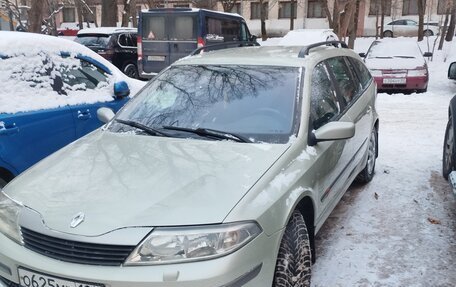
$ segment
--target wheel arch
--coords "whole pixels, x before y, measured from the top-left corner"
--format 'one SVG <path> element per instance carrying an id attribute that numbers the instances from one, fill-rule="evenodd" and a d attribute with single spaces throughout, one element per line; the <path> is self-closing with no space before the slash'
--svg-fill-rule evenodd
<path id="1" fill-rule="evenodd" d="M 308 231 L 310 244 L 311 248 L 312 258 L 312 263 L 315 263 L 316 258 L 315 241 L 315 210 L 314 203 L 310 196 L 305 196 L 300 200 L 295 209 L 297 210 L 301 213 L 304 218 Z"/>
<path id="2" fill-rule="evenodd" d="M 8 182 L 12 180 L 15 177 L 14 173 L 5 168 L 0 166 L 0 178 L 1 178 L 7 181 Z"/>

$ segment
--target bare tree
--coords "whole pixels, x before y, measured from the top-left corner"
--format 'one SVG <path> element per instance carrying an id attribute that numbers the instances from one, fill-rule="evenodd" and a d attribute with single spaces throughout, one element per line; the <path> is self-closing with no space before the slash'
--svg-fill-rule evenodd
<path id="1" fill-rule="evenodd" d="M 418 41 L 422 41 L 424 37 L 423 29 L 424 25 L 424 18 L 426 6 L 426 0 L 417 0 L 418 2 Z"/>
<path id="2" fill-rule="evenodd" d="M 452 41 L 455 32 L 456 18 L 456 0 L 453 0 L 452 2 L 451 15 L 450 21 L 447 32 L 445 38 L 446 41 Z"/>
<path id="3" fill-rule="evenodd" d="M 109 0 L 102 0 L 102 7 L 101 26 L 104 27 L 116 27 L 117 25 L 118 16 L 117 1 Z"/>
<path id="4" fill-rule="evenodd" d="M 36 0 L 32 2 L 31 8 L 29 12 L 29 24 L 28 31 L 30 32 L 37 33 L 41 33 L 41 29 L 43 18 L 43 8 L 45 4 L 45 0 Z"/>
<path id="5" fill-rule="evenodd" d="M 354 47 L 354 43 L 357 35 L 358 23 L 359 14 L 360 0 L 356 0 L 355 5 L 355 9 L 353 19 L 351 22 L 349 29 L 349 39 L 348 44 L 349 48 L 353 49 Z"/>
<path id="6" fill-rule="evenodd" d="M 447 31 L 450 13 L 451 9 L 450 10 L 451 4 L 450 0 L 447 0 L 445 3 L 445 16 L 443 25 L 441 29 L 441 34 L 439 42 L 438 50 L 442 50 L 444 41 Z"/>

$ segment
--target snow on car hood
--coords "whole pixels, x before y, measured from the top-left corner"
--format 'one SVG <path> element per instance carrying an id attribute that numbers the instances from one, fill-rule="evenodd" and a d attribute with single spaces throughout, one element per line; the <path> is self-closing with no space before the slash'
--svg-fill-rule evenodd
<path id="1" fill-rule="evenodd" d="M 376 70 L 399 69 L 414 69 L 425 66 L 424 60 L 419 58 L 403 58 L 393 57 L 391 58 L 374 58 L 366 59 L 366 66 L 371 70 L 377 69 Z"/>
<path id="2" fill-rule="evenodd" d="M 8 195 L 41 214 L 47 227 L 57 231 L 90 236 L 99 235 L 121 227 L 144 226 L 171 226 L 221 223 L 237 203 L 276 160 L 282 155 L 289 145 L 265 144 L 250 144 L 227 141 L 210 141 L 143 136 L 127 134 L 115 134 L 99 130 L 63 149 L 37 164 L 10 183 L 4 190 Z M 85 212 L 85 222 L 75 229 L 70 228 L 69 223 L 78 212 Z"/>
<path id="3" fill-rule="evenodd" d="M 31 33 L 17 32 L 8 32 L 0 31 L 0 40 L 0 81 L 2 85 L 0 92 L 0 113 L 13 113 L 55 108 L 70 105 L 112 101 L 113 99 L 114 83 L 120 81 L 126 81 L 130 88 L 130 95 L 134 96 L 146 83 L 129 78 L 108 61 L 86 47 L 75 42 L 55 37 Z M 73 55 L 82 55 L 90 57 L 108 68 L 113 73 L 109 77 L 109 83 L 102 82 L 94 89 L 83 90 L 78 84 L 70 88 L 66 88 L 67 95 L 62 95 L 56 92 L 51 86 L 59 68 L 80 67 L 80 61 L 72 57 L 64 58 L 60 57 L 61 51 Z"/>

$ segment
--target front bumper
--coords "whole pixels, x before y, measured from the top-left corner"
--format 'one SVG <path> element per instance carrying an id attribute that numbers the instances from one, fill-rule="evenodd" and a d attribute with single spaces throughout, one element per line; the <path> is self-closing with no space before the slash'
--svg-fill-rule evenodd
<path id="1" fill-rule="evenodd" d="M 2 284 L 9 287 L 19 283 L 18 268 L 22 268 L 52 276 L 69 280 L 102 284 L 107 287 L 137 287 L 155 287 L 196 287 L 206 287 L 271 286 L 274 273 L 275 261 L 281 236 L 280 231 L 271 236 L 267 236 L 263 233 L 239 250 L 229 255 L 212 260 L 186 263 L 151 266 L 124 266 L 120 267 L 85 265 L 65 262 L 46 257 L 25 248 L 0 234 L 0 277 L 7 279 Z"/>
<path id="2" fill-rule="evenodd" d="M 400 83 L 396 84 L 384 83 L 384 79 L 389 79 L 392 77 L 374 77 L 374 79 L 377 85 L 377 89 L 380 90 L 406 90 L 410 91 L 419 90 L 423 90 L 427 88 L 428 82 L 428 77 L 426 76 L 419 76 L 415 77 L 406 77 L 406 83 Z"/>

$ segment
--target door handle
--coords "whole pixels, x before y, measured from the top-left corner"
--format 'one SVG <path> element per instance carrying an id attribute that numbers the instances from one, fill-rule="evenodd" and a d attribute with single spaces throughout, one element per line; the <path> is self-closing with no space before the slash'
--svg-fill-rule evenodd
<path id="1" fill-rule="evenodd" d="M 19 132 L 19 128 L 18 127 L 14 125 L 15 126 L 9 127 L 5 127 L 1 129 L 0 130 L 0 135 L 11 135 L 15 134 Z"/>
<path id="2" fill-rule="evenodd" d="M 372 108 L 370 105 L 366 111 L 366 114 L 370 114 L 372 112 Z"/>
<path id="3" fill-rule="evenodd" d="M 83 111 L 78 110 L 78 114 L 77 116 L 79 120 L 87 120 L 91 118 L 91 114 L 89 110 Z"/>

